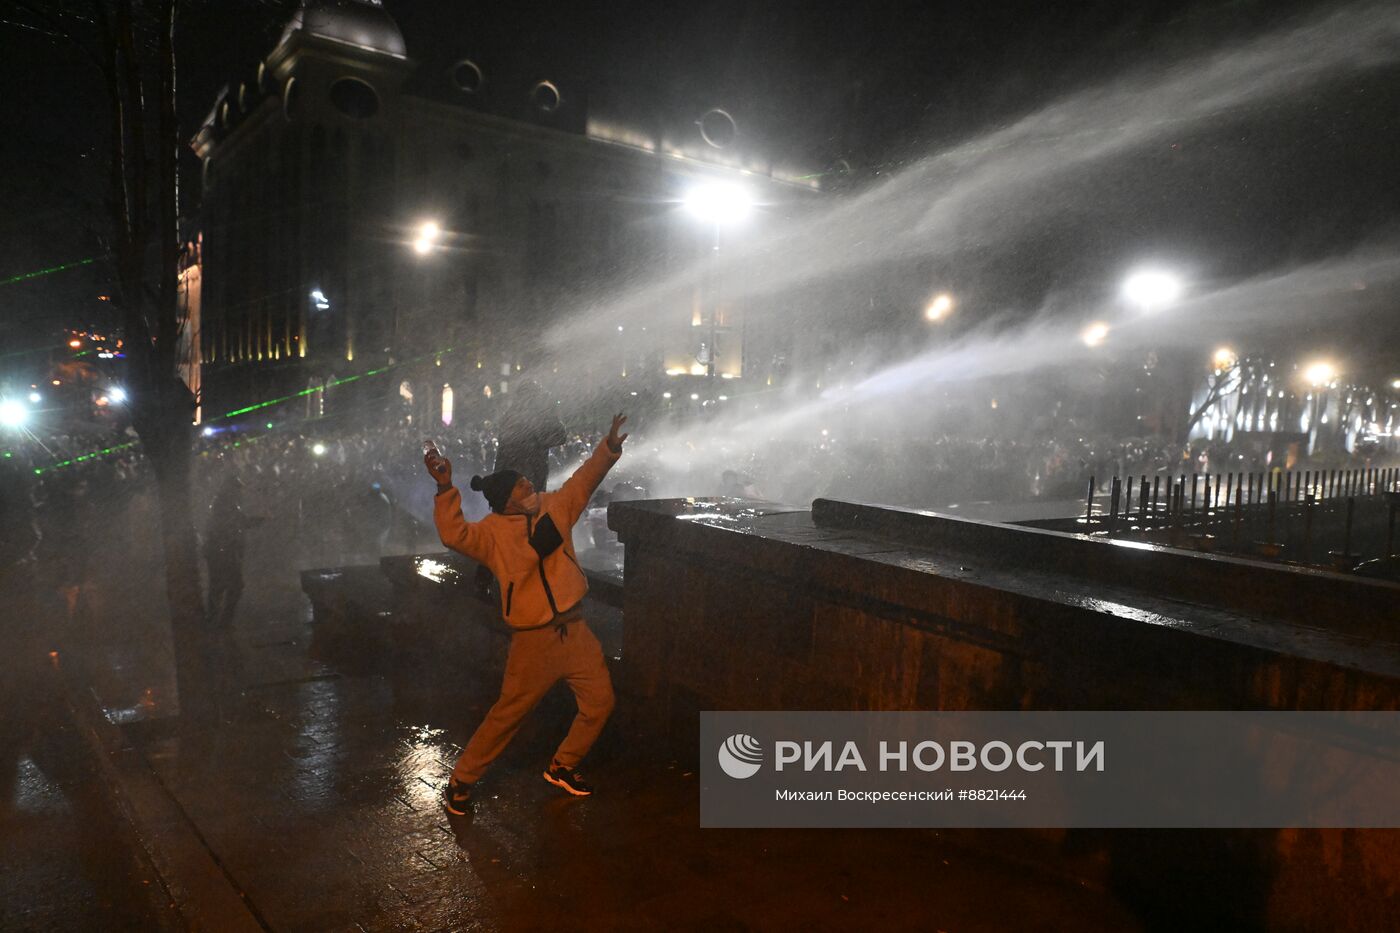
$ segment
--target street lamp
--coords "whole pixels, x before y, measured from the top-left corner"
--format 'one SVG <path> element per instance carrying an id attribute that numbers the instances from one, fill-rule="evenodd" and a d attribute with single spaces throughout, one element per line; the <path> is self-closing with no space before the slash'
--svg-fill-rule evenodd
<path id="1" fill-rule="evenodd" d="M 1308 449 L 1309 455 L 1316 449 L 1320 436 L 1320 424 L 1328 403 L 1323 399 L 1324 391 L 1337 377 L 1337 369 L 1333 364 L 1324 360 L 1318 360 L 1306 366 L 1303 373 L 1304 380 L 1315 390 L 1311 394 L 1313 412 L 1308 427 Z"/>
<path id="2" fill-rule="evenodd" d="M 1174 303 L 1180 296 L 1183 288 L 1179 278 L 1172 274 L 1158 269 L 1140 269 L 1130 274 L 1123 283 L 1122 291 L 1124 298 L 1148 315 Z"/>
<path id="3" fill-rule="evenodd" d="M 1304 371 L 1304 379 L 1316 389 L 1330 384 L 1336 377 L 1337 371 L 1334 365 L 1326 361 L 1317 361 L 1307 366 Z"/>
<path id="4" fill-rule="evenodd" d="M 439 225 L 433 221 L 425 221 L 419 225 L 416 238 L 413 244 L 414 251 L 421 255 L 425 255 L 432 251 L 441 233 Z"/>
<path id="5" fill-rule="evenodd" d="M 712 254 L 717 261 L 721 243 L 721 234 L 724 227 L 736 225 L 748 217 L 754 205 L 746 188 L 733 182 L 713 180 L 695 183 L 685 194 L 682 201 L 684 208 L 692 215 L 713 228 L 713 243 Z M 697 362 L 702 363 L 709 381 L 715 379 L 717 360 L 717 323 L 720 300 L 718 282 L 711 282 L 710 289 L 714 294 L 710 310 L 709 340 L 706 346 L 704 359 L 697 358 Z"/>
<path id="6" fill-rule="evenodd" d="M 1109 326 L 1103 322 L 1093 322 L 1081 332 L 1080 339 L 1087 346 L 1093 348 L 1102 345 L 1109 333 Z"/>
<path id="7" fill-rule="evenodd" d="M 687 211 L 700 220 L 720 226 L 732 225 L 746 219 L 753 207 L 753 203 L 746 189 L 739 184 L 723 181 L 698 182 L 684 194 L 683 203 Z"/>
<path id="8" fill-rule="evenodd" d="M 21 403 L 11 400 L 0 401 L 0 425 L 9 428 L 16 429 L 22 427 L 28 418 L 28 411 Z"/>
<path id="9" fill-rule="evenodd" d="M 926 307 L 924 313 L 925 318 L 930 322 L 939 322 L 945 319 L 952 311 L 954 304 L 951 294 L 941 293 L 932 298 Z"/>
<path id="10" fill-rule="evenodd" d="M 1234 367 L 1238 359 L 1237 354 L 1230 347 L 1222 346 L 1215 351 L 1213 358 L 1214 366 L 1216 370 L 1221 372 L 1226 371 Z"/>

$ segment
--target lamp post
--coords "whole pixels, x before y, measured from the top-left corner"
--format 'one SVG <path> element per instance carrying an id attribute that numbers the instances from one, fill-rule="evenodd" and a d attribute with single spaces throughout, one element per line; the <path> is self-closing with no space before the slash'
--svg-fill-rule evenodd
<path id="1" fill-rule="evenodd" d="M 1105 322 L 1097 321 L 1089 324 L 1081 331 L 1080 339 L 1087 347 L 1094 348 L 1101 346 L 1109 336 L 1110 328 Z"/>
<path id="2" fill-rule="evenodd" d="M 741 223 L 752 211 L 753 203 L 746 189 L 736 183 L 721 181 L 699 182 L 687 191 L 682 203 L 690 214 L 710 226 L 713 235 L 711 275 L 716 276 L 723 229 Z M 709 312 L 709 335 L 704 362 L 708 379 L 712 383 L 716 376 L 718 311 L 720 298 L 718 282 L 710 285 L 713 298 Z"/>
<path id="3" fill-rule="evenodd" d="M 413 249 L 420 255 L 426 255 L 434 249 L 441 232 L 439 225 L 433 221 L 425 221 L 418 226 L 417 236 L 413 243 Z"/>
<path id="4" fill-rule="evenodd" d="M 942 292 L 932 297 L 924 309 L 924 318 L 931 323 L 940 323 L 946 320 L 953 310 L 954 304 L 953 296 L 946 292 Z"/>
<path id="5" fill-rule="evenodd" d="M 1145 268 L 1136 270 L 1125 279 L 1122 288 L 1123 297 L 1144 314 L 1154 313 L 1175 303 L 1182 293 L 1182 283 L 1176 275 L 1159 269 Z"/>
<path id="6" fill-rule="evenodd" d="M 2 400 L 0 404 L 0 426 L 13 429 L 18 429 L 23 427 L 28 418 L 28 411 L 21 403 L 11 400 Z"/>
<path id="7" fill-rule="evenodd" d="M 1326 361 L 1317 361 L 1308 365 L 1304 371 L 1304 379 L 1313 388 L 1313 412 L 1309 427 L 1309 455 L 1315 451 L 1320 434 L 1319 428 L 1320 420 L 1325 410 L 1323 399 L 1324 390 L 1333 382 L 1337 374 L 1336 366 Z"/>

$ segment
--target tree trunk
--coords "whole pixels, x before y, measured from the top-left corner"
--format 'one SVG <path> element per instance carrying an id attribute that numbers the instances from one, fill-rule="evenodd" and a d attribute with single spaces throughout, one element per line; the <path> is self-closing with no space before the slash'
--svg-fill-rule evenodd
<path id="1" fill-rule="evenodd" d="M 114 219 L 118 235 L 118 263 L 127 340 L 133 424 L 157 479 L 166 590 L 182 712 L 210 711 L 211 672 L 205 669 L 202 649 L 206 636 L 197 544 L 191 512 L 191 454 L 193 397 L 178 375 L 180 249 L 177 172 L 180 143 L 176 110 L 175 59 L 173 37 L 177 0 L 163 0 L 145 8 L 157 28 L 154 94 L 149 91 L 130 0 L 117 0 L 113 17 L 98 16 L 109 35 L 111 56 L 107 66 L 113 112 Z M 152 242 L 155 247 L 154 269 L 147 259 Z"/>
<path id="2" fill-rule="evenodd" d="M 196 537 L 191 517 L 191 496 L 189 416 L 172 413 L 163 426 L 149 425 L 141 435 L 156 478 L 159 501 L 166 590 L 181 707 L 186 714 L 207 708 L 208 692 L 213 684 L 212 672 L 205 669 L 202 649 L 206 636 Z"/>

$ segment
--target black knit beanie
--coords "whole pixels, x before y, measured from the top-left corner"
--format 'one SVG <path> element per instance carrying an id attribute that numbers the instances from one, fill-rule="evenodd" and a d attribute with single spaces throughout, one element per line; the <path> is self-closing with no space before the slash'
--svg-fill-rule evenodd
<path id="1" fill-rule="evenodd" d="M 505 509 L 514 488 L 521 475 L 513 470 L 505 469 L 486 476 L 473 476 L 470 482 L 470 488 L 483 494 L 493 512 L 501 513 Z"/>

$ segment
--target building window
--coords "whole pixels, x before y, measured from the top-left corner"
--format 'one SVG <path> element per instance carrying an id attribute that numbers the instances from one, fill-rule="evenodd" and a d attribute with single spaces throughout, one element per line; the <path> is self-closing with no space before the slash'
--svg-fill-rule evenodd
<path id="1" fill-rule="evenodd" d="M 357 78 L 344 77 L 337 80 L 332 84 L 330 91 L 331 102 L 342 114 L 353 119 L 364 119 L 374 116 L 379 107 L 379 99 L 377 94 L 369 84 Z"/>
<path id="2" fill-rule="evenodd" d="M 450 73 L 452 82 L 460 91 L 470 94 L 475 93 L 481 89 L 484 81 L 484 76 L 480 67 L 470 60 L 462 60 L 453 66 Z"/>
<path id="3" fill-rule="evenodd" d="M 558 88 L 554 83 L 546 80 L 540 80 L 530 90 L 530 100 L 537 109 L 544 113 L 552 113 L 558 110 L 562 102 L 562 97 Z"/>
<path id="4" fill-rule="evenodd" d="M 715 108 L 704 114 L 698 122 L 701 135 L 705 142 L 713 148 L 722 149 L 732 144 L 737 136 L 737 127 L 733 118 L 729 113 L 721 109 Z"/>

